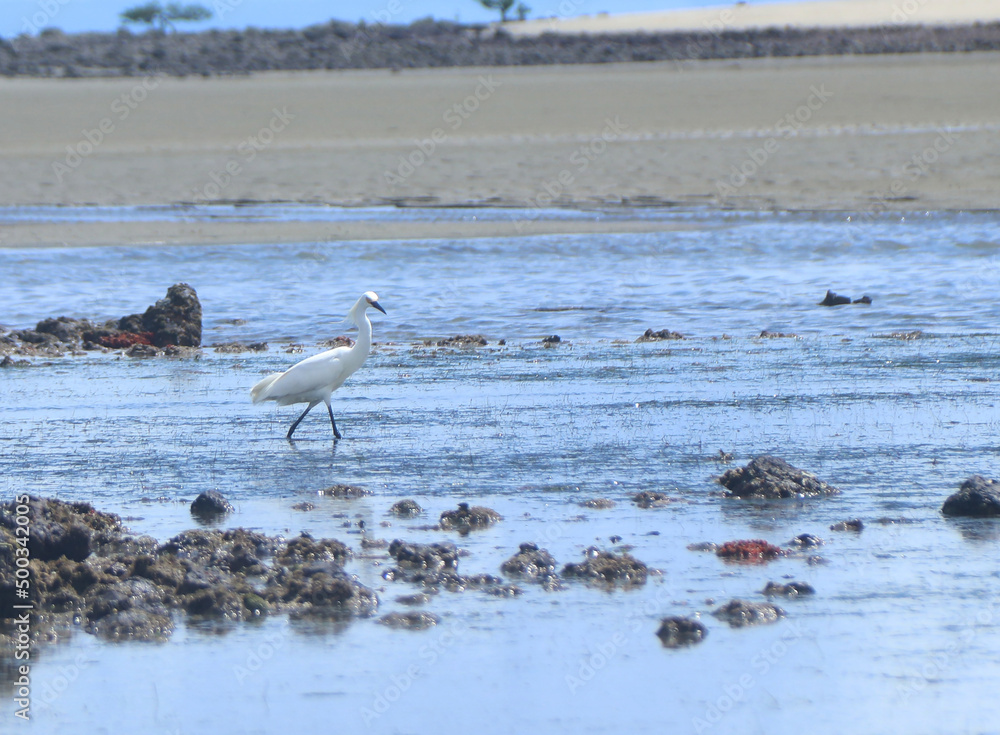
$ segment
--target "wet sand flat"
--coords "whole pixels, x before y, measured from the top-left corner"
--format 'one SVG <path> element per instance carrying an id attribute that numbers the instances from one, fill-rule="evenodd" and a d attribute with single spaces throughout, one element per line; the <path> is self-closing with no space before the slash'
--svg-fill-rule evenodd
<path id="1" fill-rule="evenodd" d="M 992 95 L 999 53 L 981 53 L 488 69 L 280 73 L 233 79 L 0 79 L 6 134 L 0 142 L 0 205 L 122 205 L 278 201 L 360 205 L 387 204 L 515 206 L 670 205 L 755 209 L 878 211 L 994 208 L 1000 183 L 1000 155 L 993 144 L 1000 125 L 1000 95 Z M 0 244 L 16 247 L 35 243 L 158 242 L 159 223 L 140 231 L 103 226 L 0 227 Z M 300 236 L 213 229 L 207 223 L 199 242 L 281 240 Z M 359 224 L 349 233 L 315 231 L 316 240 L 366 236 Z M 472 228 L 474 234 L 494 234 L 495 223 Z M 432 223 L 421 236 L 435 236 Z"/>

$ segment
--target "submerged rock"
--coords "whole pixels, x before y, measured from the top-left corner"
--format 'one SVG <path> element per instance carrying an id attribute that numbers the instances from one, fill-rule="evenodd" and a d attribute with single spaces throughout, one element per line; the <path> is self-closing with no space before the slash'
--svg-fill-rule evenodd
<path id="1" fill-rule="evenodd" d="M 343 484 L 338 484 L 317 491 L 319 495 L 343 499 L 355 499 L 372 495 L 372 491 L 360 487 Z"/>
<path id="2" fill-rule="evenodd" d="M 390 508 L 389 512 L 394 515 L 401 518 L 412 518 L 417 516 L 424 511 L 421 506 L 415 501 L 411 499 L 404 499 L 394 503 Z"/>
<path id="3" fill-rule="evenodd" d="M 435 341 L 430 341 L 433 345 L 441 347 L 472 347 L 485 346 L 489 343 L 483 335 L 475 334 L 477 335 L 459 335 Z"/>
<path id="4" fill-rule="evenodd" d="M 830 526 L 830 530 L 835 531 L 862 532 L 864 525 L 860 519 L 850 519 L 852 520 L 840 521 Z"/>
<path id="5" fill-rule="evenodd" d="M 677 332 L 673 332 L 667 329 L 656 331 L 649 327 L 643 335 L 636 339 L 637 343 L 671 340 L 679 340 L 684 339 L 683 335 Z"/>
<path id="6" fill-rule="evenodd" d="M 807 583 L 794 581 L 786 584 L 781 584 L 769 581 L 761 593 L 768 597 L 782 596 L 785 597 L 794 597 L 811 595 L 815 594 L 815 589 Z"/>
<path id="7" fill-rule="evenodd" d="M 442 529 L 451 529 L 464 530 L 485 528 L 501 520 L 502 516 L 494 510 L 480 506 L 470 506 L 464 502 L 459 504 L 457 509 L 443 512 L 440 517 L 439 524 Z"/>
<path id="8" fill-rule="evenodd" d="M 1000 484 L 995 480 L 986 478 L 979 475 L 973 475 L 963 482 L 958 491 L 947 498 L 942 505 L 941 511 L 944 515 L 953 516 L 982 517 L 993 517 L 1000 516 Z"/>
<path id="9" fill-rule="evenodd" d="M 587 582 L 614 585 L 619 584 L 626 586 L 646 584 L 648 572 L 647 566 L 627 553 L 617 554 L 591 547 L 585 551 L 585 561 L 581 563 L 569 563 L 563 566 L 562 576 L 581 579 Z"/>
<path id="10" fill-rule="evenodd" d="M 235 341 L 236 342 L 220 343 L 211 346 L 216 353 L 231 354 L 239 354 L 245 352 L 267 352 L 269 347 L 267 342 L 246 343 Z"/>
<path id="11" fill-rule="evenodd" d="M 640 508 L 646 509 L 665 506 L 671 503 L 672 499 L 665 493 L 658 491 L 642 491 L 632 497 L 632 501 Z"/>
<path id="12" fill-rule="evenodd" d="M 816 497 L 838 493 L 837 489 L 820 480 L 810 473 L 799 469 L 780 459 L 767 454 L 753 459 L 746 467 L 730 469 L 719 478 L 718 482 L 727 488 L 726 497 L 761 499 L 771 499 Z"/>
<path id="13" fill-rule="evenodd" d="M 605 498 L 595 498 L 586 500 L 580 503 L 580 506 L 591 509 L 610 509 L 615 507 L 615 503 L 613 500 Z"/>
<path id="14" fill-rule="evenodd" d="M 412 611 L 410 612 L 396 612 L 385 615 L 378 619 L 379 623 L 386 625 L 390 627 L 411 630 L 423 630 L 432 627 L 440 622 L 440 618 L 436 615 L 432 613 L 420 611 Z"/>
<path id="15" fill-rule="evenodd" d="M 777 622 L 780 618 L 785 616 L 785 611 L 771 603 L 757 603 L 734 599 L 714 610 L 711 614 L 724 620 L 732 627 L 736 628 L 759 624 L 767 624 Z"/>
<path id="16" fill-rule="evenodd" d="M 707 630 L 701 622 L 692 618 L 682 617 L 668 617 L 663 619 L 656 634 L 660 639 L 664 647 L 671 648 L 678 648 L 697 644 L 703 641 L 707 634 Z"/>
<path id="17" fill-rule="evenodd" d="M 761 331 L 758 337 L 764 339 L 795 339 L 799 338 L 799 334 L 791 333 L 773 332 L 765 329 Z"/>
<path id="18" fill-rule="evenodd" d="M 214 490 L 210 490 L 201 493 L 192 503 L 190 507 L 191 514 L 201 521 L 210 522 L 217 520 L 235 510 L 231 503 L 220 493 Z"/>

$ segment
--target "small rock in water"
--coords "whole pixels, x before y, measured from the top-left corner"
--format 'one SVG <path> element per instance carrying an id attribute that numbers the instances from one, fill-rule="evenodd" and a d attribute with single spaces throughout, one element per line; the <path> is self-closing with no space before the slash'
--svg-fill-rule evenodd
<path id="1" fill-rule="evenodd" d="M 646 584 L 648 572 L 647 566 L 627 553 L 616 554 L 591 547 L 585 551 L 585 561 L 581 563 L 570 563 L 565 565 L 562 571 L 563 577 L 575 577 L 591 583 L 599 583 L 612 586 L 618 584 L 628 586 Z"/>
<path id="2" fill-rule="evenodd" d="M 409 612 L 396 612 L 385 615 L 378 619 L 379 623 L 386 625 L 390 627 L 411 630 L 424 630 L 438 624 L 440 618 L 436 615 L 432 613 L 420 611 L 413 611 Z"/>
<path id="3" fill-rule="evenodd" d="M 202 493 L 193 501 L 190 507 L 191 514 L 197 518 L 204 521 L 210 521 L 215 520 L 234 511 L 234 506 L 226 500 L 222 494 L 214 490 L 210 490 Z"/>
<path id="4" fill-rule="evenodd" d="M 410 606 L 420 606 L 428 603 L 431 599 L 430 595 L 423 593 L 416 593 L 418 594 L 403 595 L 396 597 L 395 601 L 400 604 Z"/>
<path id="5" fill-rule="evenodd" d="M 454 544 L 447 542 L 442 543 L 424 544 L 409 543 L 397 539 L 392 542 L 387 551 L 403 568 L 424 570 L 457 569 L 458 557 L 458 549 Z"/>
<path id="6" fill-rule="evenodd" d="M 799 337 L 799 335 L 792 333 L 773 332 L 765 329 L 760 332 L 759 338 L 768 339 L 795 339 Z"/>
<path id="7" fill-rule="evenodd" d="M 844 531 L 859 532 L 863 530 L 864 526 L 863 522 L 859 519 L 850 519 L 852 520 L 840 521 L 830 526 L 830 530 L 835 531 Z"/>
<path id="8" fill-rule="evenodd" d="M 791 545 L 798 546 L 802 548 L 809 548 L 819 546 L 823 544 L 823 541 L 818 537 L 812 534 L 804 533 L 797 536 L 790 541 Z"/>
<path id="9" fill-rule="evenodd" d="M 639 508 L 647 509 L 657 507 L 662 507 L 670 504 L 672 500 L 667 494 L 659 491 L 643 491 L 632 496 L 632 502 L 636 504 Z"/>
<path id="10" fill-rule="evenodd" d="M 663 619 L 656 634 L 660 639 L 664 647 L 671 648 L 678 648 L 697 644 L 703 641 L 707 634 L 707 630 L 702 623 L 692 618 L 674 616 Z"/>
<path id="11" fill-rule="evenodd" d="M 609 509 L 615 507 L 614 501 L 606 498 L 595 498 L 586 500 L 580 503 L 580 506 L 591 509 Z"/>
<path id="12" fill-rule="evenodd" d="M 535 543 L 527 542 L 519 545 L 519 552 L 504 562 L 501 566 L 501 571 L 505 574 L 522 578 L 543 581 L 556 575 L 556 568 L 557 562 L 547 550 L 541 549 Z"/>
<path id="13" fill-rule="evenodd" d="M 546 346 L 553 346 L 562 342 L 560 335 L 551 335 L 541 339 L 542 343 Z"/>
<path id="14" fill-rule="evenodd" d="M 963 482 L 959 490 L 944 501 L 941 511 L 944 515 L 953 516 L 982 517 L 993 517 L 1000 516 L 1000 484 L 995 480 L 978 475 L 974 475 Z"/>
<path id="15" fill-rule="evenodd" d="M 441 514 L 439 524 L 442 529 L 451 529 L 464 530 L 485 528 L 501 520 L 502 516 L 494 510 L 480 506 L 470 506 L 464 502 L 459 504 L 456 510 L 446 511 Z"/>
<path id="16" fill-rule="evenodd" d="M 699 542 L 695 543 L 692 543 L 686 546 L 686 549 L 692 551 L 713 552 L 717 552 L 719 548 L 718 544 L 711 542 Z"/>
<path id="17" fill-rule="evenodd" d="M 268 344 L 265 342 L 249 343 L 237 342 L 230 342 L 228 343 L 222 343 L 213 345 L 214 351 L 218 353 L 236 354 L 244 352 L 264 352 L 268 351 Z"/>
<path id="18" fill-rule="evenodd" d="M 413 518 L 424 511 L 415 500 L 409 499 L 403 499 L 395 503 L 390 507 L 389 512 L 394 515 L 401 518 Z"/>
<path id="19" fill-rule="evenodd" d="M 806 583 L 794 581 L 786 584 L 781 584 L 773 582 L 768 582 L 762 592 L 767 597 L 781 596 L 788 597 L 793 597 L 811 595 L 815 594 L 815 589 L 810 585 Z"/>
<path id="20" fill-rule="evenodd" d="M 433 342 L 436 346 L 443 347 L 472 347 L 485 346 L 489 343 L 483 335 L 475 334 L 477 335 L 458 335 Z"/>
<path id="21" fill-rule="evenodd" d="M 771 499 L 815 497 L 839 493 L 837 489 L 818 479 L 812 474 L 799 469 L 778 458 L 767 455 L 763 455 L 754 459 L 746 467 L 730 469 L 719 478 L 718 482 L 727 488 L 726 496 L 740 498 Z"/>
<path id="22" fill-rule="evenodd" d="M 636 339 L 636 343 L 670 340 L 679 340 L 684 339 L 683 335 L 677 332 L 673 332 L 668 329 L 664 329 L 658 331 L 648 328 L 643 335 Z"/>
<path id="23" fill-rule="evenodd" d="M 851 300 L 850 297 L 839 295 L 829 290 L 828 290 L 824 299 L 818 305 L 830 307 L 835 306 L 851 304 Z"/>
<path id="24" fill-rule="evenodd" d="M 863 295 L 863 296 L 853 301 L 854 304 L 865 304 L 869 305 L 872 304 L 872 298 L 867 295 Z"/>
<path id="25" fill-rule="evenodd" d="M 785 616 L 784 610 L 770 603 L 757 603 L 734 599 L 714 611 L 712 615 L 724 620 L 732 627 L 737 628 L 760 624 L 768 624 L 777 622 L 780 618 Z"/>
<path id="26" fill-rule="evenodd" d="M 366 489 L 355 486 L 342 484 L 338 484 L 319 490 L 318 494 L 323 496 L 344 499 L 353 499 L 361 497 L 369 496 L 373 493 Z"/>

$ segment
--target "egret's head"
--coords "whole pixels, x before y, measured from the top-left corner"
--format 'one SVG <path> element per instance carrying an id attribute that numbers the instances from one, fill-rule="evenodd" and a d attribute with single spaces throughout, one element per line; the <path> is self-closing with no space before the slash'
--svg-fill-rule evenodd
<path id="1" fill-rule="evenodd" d="M 363 298 L 366 300 L 368 305 L 376 309 L 384 314 L 386 313 L 384 309 L 378 302 L 378 298 L 377 294 L 371 291 L 365 293 Z"/>

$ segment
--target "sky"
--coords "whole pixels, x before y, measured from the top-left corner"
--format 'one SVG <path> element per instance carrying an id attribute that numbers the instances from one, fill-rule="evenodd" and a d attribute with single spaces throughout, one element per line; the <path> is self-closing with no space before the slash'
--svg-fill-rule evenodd
<path id="1" fill-rule="evenodd" d="M 181 26 L 191 30 L 214 28 L 299 28 L 336 19 L 355 22 L 363 18 L 368 22 L 403 23 L 426 17 L 470 23 L 491 21 L 497 18 L 497 13 L 483 8 L 477 0 L 184 0 L 197 2 L 215 11 L 211 21 Z M 114 30 L 120 26 L 119 12 L 146 0 L 0 0 L 0 37 L 10 38 L 21 33 L 37 34 L 42 28 L 53 27 L 69 32 Z M 721 0 L 522 0 L 533 9 L 528 17 L 571 16 L 604 12 L 637 12 L 728 4 Z"/>

